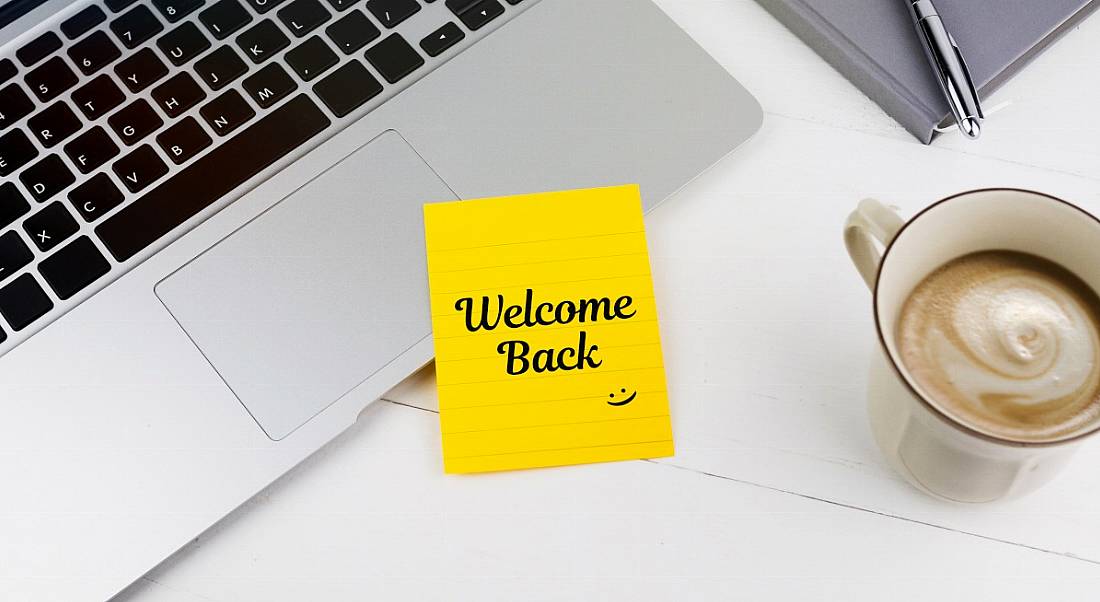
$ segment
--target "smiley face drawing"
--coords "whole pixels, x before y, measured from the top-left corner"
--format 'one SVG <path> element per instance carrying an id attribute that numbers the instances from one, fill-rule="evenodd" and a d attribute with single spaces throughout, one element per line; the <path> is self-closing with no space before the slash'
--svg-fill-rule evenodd
<path id="1" fill-rule="evenodd" d="M 630 403 L 635 399 L 637 395 L 637 390 L 623 400 L 619 401 L 608 401 L 608 405 L 619 407 L 620 406 L 624 406 Z M 609 396 L 611 400 L 612 400 L 616 397 L 616 393 L 611 393 Z M 626 390 L 627 389 L 623 388 L 619 390 L 622 394 L 626 394 Z"/>

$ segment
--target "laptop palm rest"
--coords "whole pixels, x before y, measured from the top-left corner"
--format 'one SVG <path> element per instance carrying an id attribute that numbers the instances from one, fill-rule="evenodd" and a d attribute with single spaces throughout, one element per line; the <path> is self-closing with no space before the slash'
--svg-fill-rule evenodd
<path id="1" fill-rule="evenodd" d="M 282 439 L 431 332 L 424 254 L 422 204 L 457 198 L 397 132 L 389 131 L 374 139 L 159 283 L 155 290 L 160 299 L 270 439 Z"/>

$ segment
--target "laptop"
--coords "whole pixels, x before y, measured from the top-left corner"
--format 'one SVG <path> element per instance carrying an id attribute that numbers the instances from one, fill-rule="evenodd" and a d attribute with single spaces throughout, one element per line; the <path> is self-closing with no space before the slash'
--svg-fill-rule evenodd
<path id="1" fill-rule="evenodd" d="M 0 491 L 0 583 L 6 600 L 98 601 L 111 597 L 355 422 L 366 405 L 432 359 L 421 208 L 428 202 L 639 182 L 649 210 L 750 137 L 763 119 L 757 101 L 649 0 L 0 0 Z"/>

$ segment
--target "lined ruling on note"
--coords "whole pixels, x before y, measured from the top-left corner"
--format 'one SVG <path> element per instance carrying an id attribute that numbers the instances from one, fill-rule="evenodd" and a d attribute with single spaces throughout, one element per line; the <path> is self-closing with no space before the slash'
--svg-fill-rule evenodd
<path id="1" fill-rule="evenodd" d="M 424 208 L 445 470 L 454 474 L 669 456 L 673 454 L 669 406 L 639 190 L 637 186 L 619 187 L 430 204 Z"/>

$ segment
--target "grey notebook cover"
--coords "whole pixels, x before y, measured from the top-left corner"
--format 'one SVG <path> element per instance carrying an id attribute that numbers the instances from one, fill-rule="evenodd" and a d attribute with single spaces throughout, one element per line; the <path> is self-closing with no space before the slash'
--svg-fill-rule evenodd
<path id="1" fill-rule="evenodd" d="M 930 69 L 915 31 L 904 0 L 756 0 L 843 74 L 922 142 L 930 143 L 936 127 L 948 117 L 950 110 Z M 1006 81 L 1062 34 L 1072 28 L 1100 5 L 1100 0 L 934 0 L 939 12 L 965 57 L 984 98 Z"/>

